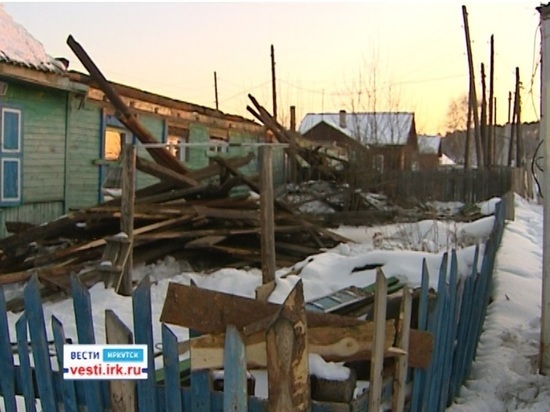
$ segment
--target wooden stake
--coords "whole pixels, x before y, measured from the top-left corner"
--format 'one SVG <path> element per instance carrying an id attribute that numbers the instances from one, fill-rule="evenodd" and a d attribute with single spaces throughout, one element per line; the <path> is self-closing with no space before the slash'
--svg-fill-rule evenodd
<path id="1" fill-rule="evenodd" d="M 261 241 L 262 267 L 262 283 L 266 284 L 275 280 L 276 260 L 274 229 L 274 208 L 272 158 L 272 146 L 266 145 L 259 148 L 260 165 L 261 169 L 260 176 L 261 180 L 260 191 Z"/>
<path id="2" fill-rule="evenodd" d="M 130 243 L 130 251 L 123 270 L 116 292 L 121 295 L 129 297 L 132 293 L 132 268 L 133 264 L 134 214 L 135 192 L 136 149 L 134 145 L 130 144 L 125 144 L 123 148 L 122 159 L 123 164 L 122 183 L 121 215 L 120 226 L 121 231 L 127 235 Z"/>
<path id="3" fill-rule="evenodd" d="M 466 41 L 468 60 L 470 79 L 470 92 L 471 94 L 470 103 L 472 107 L 474 123 L 474 136 L 476 144 L 476 150 L 477 164 L 478 168 L 483 167 L 483 157 L 480 133 L 479 124 L 479 118 L 477 106 L 477 99 L 475 83 L 475 78 L 473 60 L 468 21 L 468 16 L 466 6 L 462 5 L 462 9 Z"/>

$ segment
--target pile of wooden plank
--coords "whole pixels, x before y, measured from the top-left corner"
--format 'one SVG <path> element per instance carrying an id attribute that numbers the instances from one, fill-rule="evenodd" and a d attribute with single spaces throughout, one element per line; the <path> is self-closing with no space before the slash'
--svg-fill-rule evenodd
<path id="1" fill-rule="evenodd" d="M 243 195 L 239 197 L 229 197 L 228 190 L 236 184 L 246 184 L 252 192 L 259 190 L 254 178 L 241 175 L 237 168 L 251 160 L 252 156 L 227 159 L 215 159 L 215 163 L 203 169 L 181 175 L 189 181 L 198 182 L 189 188 L 188 182 L 176 182 L 166 170 L 144 159 L 138 159 L 137 166 L 140 170 L 154 170 L 157 177 L 163 178 L 161 182 L 136 192 L 134 210 L 134 264 L 151 262 L 170 254 L 189 261 L 193 265 L 205 269 L 223 266 L 259 266 L 261 262 L 260 243 L 260 209 L 258 196 Z M 120 231 L 121 206 L 118 199 L 97 206 L 75 212 L 43 225 L 33 227 L 23 226 L 19 232 L 0 241 L 0 284 L 26 280 L 35 272 L 46 285 L 68 290 L 68 275 L 100 264 L 105 247 Z M 346 239 L 310 222 L 282 203 L 275 204 L 275 238 L 278 266 L 291 265 L 325 247 L 331 247 Z M 202 182 L 215 176 L 226 176 L 219 179 L 217 184 Z"/>

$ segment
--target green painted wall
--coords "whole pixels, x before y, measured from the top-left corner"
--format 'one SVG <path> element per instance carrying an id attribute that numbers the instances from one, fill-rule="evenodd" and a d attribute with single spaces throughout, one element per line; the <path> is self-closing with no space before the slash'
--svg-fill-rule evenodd
<path id="1" fill-rule="evenodd" d="M 189 161 L 185 164 L 191 169 L 198 169 L 207 166 L 209 162 L 207 154 L 208 148 L 207 146 L 199 146 L 195 147 L 191 146 L 189 149 Z M 210 139 L 209 131 L 207 127 L 199 124 L 191 124 L 189 130 L 189 143 L 208 143 Z"/>
<path id="2" fill-rule="evenodd" d="M 23 122 L 23 178 L 22 195 L 24 203 L 52 201 L 62 201 L 64 197 L 65 147 L 66 127 L 66 92 L 17 83 L 10 81 L 6 96 L 0 97 L 0 102 L 21 109 Z"/>
<path id="3" fill-rule="evenodd" d="M 69 111 L 69 131 L 67 172 L 67 189 L 66 196 L 68 209 L 77 209 L 98 204 L 99 168 L 92 162 L 100 157 L 100 148 L 101 110 L 99 106 L 87 101 L 82 105 L 79 98 L 72 96 Z"/>

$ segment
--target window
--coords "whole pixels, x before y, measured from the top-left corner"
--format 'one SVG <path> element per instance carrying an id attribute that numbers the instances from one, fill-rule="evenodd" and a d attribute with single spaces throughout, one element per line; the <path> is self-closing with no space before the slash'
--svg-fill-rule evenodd
<path id="1" fill-rule="evenodd" d="M 226 140 L 221 138 L 215 137 L 210 137 L 209 146 L 208 148 L 210 155 L 213 155 L 221 153 L 227 153 L 228 151 L 228 144 Z"/>
<path id="2" fill-rule="evenodd" d="M 167 145 L 167 148 L 170 152 L 173 155 L 182 162 L 186 162 L 189 161 L 189 151 L 186 145 L 189 141 L 189 131 L 190 130 L 173 126 L 169 126 L 168 131 L 168 136 L 166 141 Z"/>
<path id="3" fill-rule="evenodd" d="M 0 205 L 4 206 L 17 205 L 21 203 L 22 171 L 22 115 L 21 111 L 17 109 L 0 106 L 1 113 L 0 120 L 1 139 L 0 154 L 0 174 L 1 178 L 0 199 Z"/>

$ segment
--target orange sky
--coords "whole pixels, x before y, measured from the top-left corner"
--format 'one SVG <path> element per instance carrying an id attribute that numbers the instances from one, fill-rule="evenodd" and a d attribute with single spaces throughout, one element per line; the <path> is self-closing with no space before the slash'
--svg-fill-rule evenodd
<path id="1" fill-rule="evenodd" d="M 306 112 L 349 110 L 390 110 L 415 111 L 419 133 L 445 132 L 446 114 L 450 101 L 467 92 L 468 76 L 461 6 L 463 2 L 447 1 L 368 1 L 359 3 L 264 3 L 4 3 L 5 10 L 43 44 L 50 55 L 68 57 L 74 70 L 85 71 L 65 42 L 70 33 L 84 47 L 108 79 L 174 98 L 214 107 L 213 71 L 217 71 L 220 107 L 222 111 L 247 116 L 248 93 L 252 94 L 265 106 L 271 110 L 270 44 L 275 46 L 279 115 L 287 122 L 290 105 L 297 105 L 298 122 Z M 514 89 L 515 67 L 519 66 L 522 79 L 523 119 L 537 120 L 539 103 L 539 15 L 535 8 L 541 3 L 528 1 L 473 1 L 464 3 L 468 9 L 478 85 L 480 62 L 485 62 L 488 72 L 490 35 L 495 34 L 495 80 L 499 122 L 507 121 L 507 92 Z"/>

